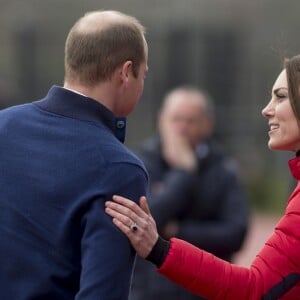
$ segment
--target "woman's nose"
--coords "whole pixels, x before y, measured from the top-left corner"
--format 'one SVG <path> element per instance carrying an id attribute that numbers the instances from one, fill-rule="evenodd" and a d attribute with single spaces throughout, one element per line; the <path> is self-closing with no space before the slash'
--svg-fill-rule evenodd
<path id="1" fill-rule="evenodd" d="M 272 100 L 270 100 L 268 104 L 263 108 L 261 112 L 262 114 L 265 118 L 268 118 L 272 115 L 273 111 L 272 104 Z"/>

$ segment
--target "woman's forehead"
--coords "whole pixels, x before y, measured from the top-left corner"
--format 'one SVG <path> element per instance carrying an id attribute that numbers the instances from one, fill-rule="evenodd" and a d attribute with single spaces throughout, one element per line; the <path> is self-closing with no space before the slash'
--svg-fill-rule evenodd
<path id="1" fill-rule="evenodd" d="M 273 86 L 273 89 L 271 90 L 274 90 L 282 88 L 288 88 L 286 72 L 285 68 L 278 76 Z"/>

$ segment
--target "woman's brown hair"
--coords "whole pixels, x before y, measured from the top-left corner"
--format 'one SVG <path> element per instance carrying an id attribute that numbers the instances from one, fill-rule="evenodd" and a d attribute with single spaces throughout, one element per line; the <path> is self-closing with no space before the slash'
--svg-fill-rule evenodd
<path id="1" fill-rule="evenodd" d="M 288 92 L 291 105 L 292 109 L 300 127 L 300 55 L 298 55 L 284 61 L 284 66 L 286 70 L 288 87 Z"/>

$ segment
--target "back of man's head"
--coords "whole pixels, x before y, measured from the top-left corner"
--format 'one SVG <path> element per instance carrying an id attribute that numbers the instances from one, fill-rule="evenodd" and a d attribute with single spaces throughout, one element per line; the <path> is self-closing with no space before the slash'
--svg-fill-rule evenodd
<path id="1" fill-rule="evenodd" d="M 117 11 L 94 11 L 86 14 L 76 22 L 69 32 L 66 42 L 65 49 L 65 81 L 78 83 L 89 86 L 93 86 L 99 83 L 110 79 L 116 69 L 127 60 L 131 60 L 133 64 L 133 75 L 137 77 L 140 64 L 145 60 L 145 47 L 144 28 L 137 19 Z"/>

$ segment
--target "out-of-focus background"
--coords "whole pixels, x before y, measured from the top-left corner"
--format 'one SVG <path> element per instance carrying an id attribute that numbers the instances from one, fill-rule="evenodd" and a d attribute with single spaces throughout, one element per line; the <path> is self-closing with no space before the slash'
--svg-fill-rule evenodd
<path id="1" fill-rule="evenodd" d="M 126 143 L 130 148 L 155 131 L 156 114 L 162 98 L 167 90 L 179 84 L 193 84 L 205 89 L 211 94 L 217 106 L 217 121 L 216 136 L 227 152 L 237 159 L 253 210 L 277 216 L 282 213 L 289 193 L 295 185 L 289 174 L 287 163 L 292 154 L 270 152 L 267 147 L 268 131 L 267 121 L 262 118 L 261 110 L 270 98 L 270 92 L 274 81 L 281 70 L 283 58 L 300 53 L 299 22 L 300 2 L 296 0 L 183 0 L 86 0 L 82 1 L 66 0 L 0 0 L 0 107 L 5 107 L 34 100 L 43 97 L 54 83 L 60 86 L 63 82 L 64 66 L 64 44 L 67 33 L 75 21 L 87 11 L 102 9 L 114 9 L 133 15 L 138 18 L 147 29 L 147 38 L 149 46 L 149 73 L 146 80 L 144 93 L 136 111 L 129 116 L 128 133 Z"/>

